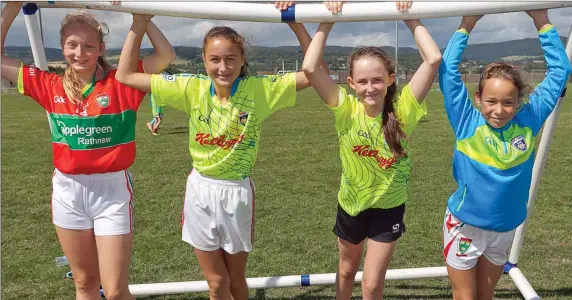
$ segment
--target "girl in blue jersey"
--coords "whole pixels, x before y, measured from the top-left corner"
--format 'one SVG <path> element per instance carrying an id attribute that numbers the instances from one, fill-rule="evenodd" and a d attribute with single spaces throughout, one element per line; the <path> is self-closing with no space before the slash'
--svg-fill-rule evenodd
<path id="1" fill-rule="evenodd" d="M 342 173 L 338 198 L 338 209 L 334 232 L 338 238 L 339 260 L 336 282 L 336 299 L 351 299 L 355 277 L 362 259 L 364 246 L 367 245 L 363 270 L 362 291 L 363 299 L 382 299 L 386 272 L 399 239 L 405 231 L 404 216 L 411 165 L 407 137 L 414 129 L 419 121 L 427 112 L 424 99 L 430 88 L 440 65 L 441 53 L 428 31 L 419 20 L 407 20 L 407 24 L 416 42 L 423 61 L 408 84 L 402 89 L 401 93 L 397 93 L 396 72 L 389 56 L 379 47 L 361 47 L 353 51 L 348 60 L 349 71 L 348 84 L 355 92 L 356 96 L 349 95 L 344 88 L 339 86 L 328 76 L 328 72 L 319 64 L 332 23 L 321 24 L 313 38 L 304 60 L 302 68 L 320 97 L 333 113 L 338 134 Z M 398 11 L 407 11 L 412 2 L 396 2 Z"/>
<path id="2" fill-rule="evenodd" d="M 544 80 L 529 96 L 529 102 L 522 101 L 528 88 L 516 70 L 506 63 L 492 63 L 485 68 L 481 75 L 477 90 L 474 95 L 477 108 L 473 106 L 466 87 L 462 81 L 458 66 L 472 29 L 481 16 L 464 16 L 461 24 L 447 45 L 439 72 L 439 83 L 443 94 L 447 115 L 456 137 L 452 171 L 458 187 L 449 200 L 443 228 L 444 255 L 453 292 L 454 299 L 492 299 L 495 286 L 501 275 L 516 228 L 526 219 L 527 207 L 534 158 L 535 138 L 565 89 L 570 72 L 570 64 L 556 29 L 550 24 L 546 10 L 526 12 L 534 21 L 545 56 L 548 71 Z"/>

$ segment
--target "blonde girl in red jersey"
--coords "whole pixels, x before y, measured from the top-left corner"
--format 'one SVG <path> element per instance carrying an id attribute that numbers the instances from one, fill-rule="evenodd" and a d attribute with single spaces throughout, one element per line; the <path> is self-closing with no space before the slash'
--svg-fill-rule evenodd
<path id="1" fill-rule="evenodd" d="M 104 36 L 107 32 L 107 26 L 94 16 L 81 10 L 65 16 L 60 29 L 61 45 L 67 66 L 63 76 L 41 70 L 25 65 L 14 59 L 3 56 L 1 73 L 3 78 L 17 85 L 19 92 L 32 98 L 48 112 L 52 136 L 53 160 L 55 167 L 53 178 L 52 217 L 61 246 L 72 270 L 76 289 L 76 298 L 81 300 L 100 299 L 100 283 L 108 300 L 120 300 L 133 299 L 128 288 L 128 268 L 131 256 L 133 223 L 133 193 L 130 173 L 126 170 L 133 162 L 135 157 L 135 130 L 136 112 L 145 94 L 115 81 L 115 71 L 104 58 Z M 150 22 L 146 32 L 156 51 L 140 62 L 138 68 L 149 73 L 161 73 L 175 57 L 173 48 L 155 25 Z M 2 12 L 1 46 L 4 50 L 4 44 L 9 28 L 19 12 L 22 3 L 8 2 Z"/>

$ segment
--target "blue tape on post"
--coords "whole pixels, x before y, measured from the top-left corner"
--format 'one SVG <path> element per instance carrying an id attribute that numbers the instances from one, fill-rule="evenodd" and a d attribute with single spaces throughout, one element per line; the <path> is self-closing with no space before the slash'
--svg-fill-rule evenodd
<path id="1" fill-rule="evenodd" d="M 28 3 L 24 6 L 23 6 L 22 10 L 25 15 L 34 15 L 38 9 L 38 6 L 34 3 Z"/>
<path id="2" fill-rule="evenodd" d="M 310 286 L 310 275 L 308 274 L 302 274 L 301 277 L 301 285 L 302 287 L 309 286 Z"/>
<path id="3" fill-rule="evenodd" d="M 295 22 L 295 5 L 291 5 L 293 6 L 288 7 L 288 9 L 283 11 L 281 11 L 281 22 L 291 22 L 289 23 Z"/>
<path id="4" fill-rule="evenodd" d="M 48 1 L 48 4 L 55 4 L 55 1 Z"/>
<path id="5" fill-rule="evenodd" d="M 509 271 L 513 268 L 517 267 L 517 264 L 513 264 L 509 262 L 508 262 L 504 265 L 503 272 L 505 274 L 509 274 Z"/>

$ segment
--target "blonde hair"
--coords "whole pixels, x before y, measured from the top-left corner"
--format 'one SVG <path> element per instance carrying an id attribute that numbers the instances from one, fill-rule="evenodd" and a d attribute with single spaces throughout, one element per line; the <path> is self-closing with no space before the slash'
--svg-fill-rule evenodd
<path id="1" fill-rule="evenodd" d="M 72 25 L 78 24 L 87 26 L 92 29 L 98 32 L 100 46 L 104 41 L 104 36 L 108 34 L 109 30 L 106 24 L 101 20 L 95 16 L 85 11 L 78 11 L 76 12 L 68 13 L 61 22 L 60 35 L 60 43 L 63 50 L 65 41 L 64 36 L 65 30 Z M 73 103 L 83 102 L 82 91 L 84 84 L 80 79 L 78 75 L 69 64 L 67 65 L 62 80 L 63 85 L 67 98 Z M 97 65 L 105 72 L 111 70 L 112 66 L 107 61 L 103 55 L 98 58 L 96 69 L 97 72 Z"/>

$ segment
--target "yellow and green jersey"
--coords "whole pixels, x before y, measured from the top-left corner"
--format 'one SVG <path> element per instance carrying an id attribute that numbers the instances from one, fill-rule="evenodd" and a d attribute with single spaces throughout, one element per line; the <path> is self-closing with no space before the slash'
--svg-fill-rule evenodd
<path id="1" fill-rule="evenodd" d="M 230 97 L 226 104 L 222 105 L 215 94 L 214 87 L 211 79 L 207 76 L 193 74 L 163 75 L 152 75 L 151 89 L 156 105 L 161 106 L 169 106 L 186 112 L 189 116 L 189 148 L 193 163 L 193 167 L 202 174 L 220 179 L 236 180 L 245 178 L 250 175 L 256 159 L 260 138 L 262 122 L 273 113 L 281 109 L 295 104 L 296 96 L 296 85 L 295 72 L 281 76 L 256 76 L 240 77 L 234 82 Z"/>
<path id="2" fill-rule="evenodd" d="M 354 216 L 369 208 L 382 208 L 386 209 L 396 207 L 407 201 L 407 184 L 409 180 L 411 165 L 410 157 L 396 159 L 392 154 L 383 134 L 381 114 L 374 118 L 369 117 L 365 112 L 363 103 L 356 97 L 347 93 L 344 88 L 339 87 L 339 102 L 337 107 L 332 108 L 335 118 L 335 126 L 338 133 L 342 172 L 340 188 L 338 195 L 339 205 L 349 214 Z M 404 132 L 409 135 L 414 129 L 419 121 L 427 112 L 425 103 L 420 104 L 411 91 L 410 86 L 406 85 L 394 104 L 395 111 Z M 408 152 L 408 141 L 402 141 L 403 148 Z"/>

